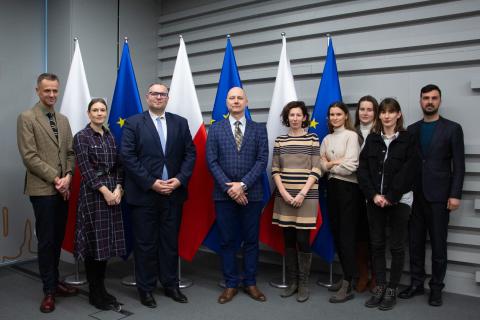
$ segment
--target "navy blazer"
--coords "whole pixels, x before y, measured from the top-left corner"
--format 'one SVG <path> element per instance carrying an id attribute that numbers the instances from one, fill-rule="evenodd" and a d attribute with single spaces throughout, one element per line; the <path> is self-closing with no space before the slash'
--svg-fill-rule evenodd
<path id="1" fill-rule="evenodd" d="M 247 119 L 244 135 L 240 151 L 238 151 L 229 120 L 225 119 L 213 124 L 208 133 L 206 148 L 207 163 L 215 182 L 213 196 L 214 200 L 229 200 L 231 199 L 226 192 L 229 188 L 226 184 L 228 182 L 243 182 L 247 187 L 247 197 L 249 201 L 261 201 L 263 198 L 263 190 L 261 182 L 261 175 L 265 172 L 268 159 L 268 142 L 267 133 L 265 125 L 257 123 Z"/>
<path id="2" fill-rule="evenodd" d="M 159 194 L 151 189 L 156 179 L 161 179 L 164 165 L 166 165 L 170 178 L 176 177 L 182 184 L 170 195 L 171 199 L 185 201 L 187 197 L 187 185 L 192 173 L 196 157 L 196 150 L 192 140 L 187 120 L 180 116 L 166 112 L 167 134 L 166 158 L 162 149 L 159 135 L 148 111 L 129 117 L 124 124 L 122 132 L 121 157 L 125 172 L 125 185 L 126 199 L 129 204 L 144 206 L 153 204 Z"/>
<path id="3" fill-rule="evenodd" d="M 414 192 L 423 192 L 426 200 L 432 202 L 445 202 L 450 198 L 456 198 L 461 199 L 465 169 L 465 160 L 463 131 L 461 126 L 457 123 L 444 118 L 440 117 L 434 131 L 428 152 L 423 154 L 420 143 L 417 143 L 417 150 L 419 157 L 419 161 L 416 166 L 419 171 L 414 186 Z M 420 133 L 423 119 L 409 126 L 407 130 L 416 137 L 417 141 L 420 141 Z"/>

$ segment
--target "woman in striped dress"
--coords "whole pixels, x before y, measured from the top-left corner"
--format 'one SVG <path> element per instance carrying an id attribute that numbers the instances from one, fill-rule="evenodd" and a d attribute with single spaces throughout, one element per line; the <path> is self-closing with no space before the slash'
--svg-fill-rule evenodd
<path id="1" fill-rule="evenodd" d="M 309 298 L 308 282 L 312 257 L 309 241 L 310 229 L 315 229 L 316 225 L 318 202 L 318 180 L 321 174 L 320 169 L 319 139 L 316 134 L 306 132 L 309 122 L 309 114 L 303 101 L 292 101 L 285 106 L 281 115 L 283 125 L 290 128 L 288 134 L 277 137 L 274 146 L 272 164 L 272 174 L 276 187 L 272 223 L 283 227 L 285 246 L 285 258 L 289 285 L 281 295 L 283 297 L 288 297 L 297 292 L 297 301 L 304 302 Z"/>

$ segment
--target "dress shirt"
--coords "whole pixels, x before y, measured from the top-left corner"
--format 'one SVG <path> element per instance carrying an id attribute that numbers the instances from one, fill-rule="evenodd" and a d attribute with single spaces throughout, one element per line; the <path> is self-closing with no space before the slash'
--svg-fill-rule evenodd
<path id="1" fill-rule="evenodd" d="M 157 115 L 153 113 L 149 110 L 149 113 L 152 120 L 158 132 L 158 130 L 159 130 L 157 122 L 157 118 L 160 118 L 161 123 L 162 121 L 162 126 L 163 132 L 165 139 L 165 146 L 161 146 L 164 148 L 166 148 L 167 138 L 167 124 L 165 115 L 165 111 L 162 115 Z M 165 150 L 164 151 L 165 153 Z"/>
<path id="2" fill-rule="evenodd" d="M 236 121 L 240 121 L 241 125 L 239 126 L 243 136 L 245 135 L 246 120 L 245 116 L 238 120 L 231 116 L 229 116 L 229 119 L 232 132 L 232 133 L 235 138 L 235 129 L 236 131 L 235 123 Z"/>

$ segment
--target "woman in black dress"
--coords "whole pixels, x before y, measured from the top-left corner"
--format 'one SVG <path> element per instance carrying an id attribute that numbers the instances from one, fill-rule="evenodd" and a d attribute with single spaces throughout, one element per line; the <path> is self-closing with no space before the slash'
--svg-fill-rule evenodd
<path id="1" fill-rule="evenodd" d="M 89 284 L 89 302 L 99 309 L 106 310 L 113 308 L 117 309 L 119 305 L 115 297 L 108 293 L 105 288 L 104 283 L 107 260 L 112 257 L 126 255 L 125 242 L 121 208 L 120 204 L 122 195 L 122 172 L 118 160 L 118 156 L 114 138 L 108 129 L 103 126 L 107 115 L 107 109 L 106 102 L 102 99 L 92 99 L 88 106 L 88 115 L 91 122 L 82 130 L 74 136 L 74 149 L 78 166 L 82 177 L 76 219 L 75 246 L 75 256 L 84 260 L 87 277 Z"/>

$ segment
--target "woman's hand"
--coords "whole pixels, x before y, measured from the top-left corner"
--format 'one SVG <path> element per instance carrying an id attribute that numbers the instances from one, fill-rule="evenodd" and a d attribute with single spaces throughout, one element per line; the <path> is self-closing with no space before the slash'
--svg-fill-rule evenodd
<path id="1" fill-rule="evenodd" d="M 117 185 L 117 186 L 113 192 L 113 194 L 115 197 L 115 204 L 120 204 L 123 193 L 122 187 L 119 185 Z"/>
<path id="2" fill-rule="evenodd" d="M 285 191 L 284 192 L 280 192 L 281 196 L 285 203 L 290 204 L 292 203 L 293 199 L 293 198 L 290 194 L 289 192 Z"/>
<path id="3" fill-rule="evenodd" d="M 297 197 L 293 198 L 291 203 L 290 203 L 294 208 L 298 208 L 302 206 L 305 196 L 305 194 L 301 192 L 300 192 L 295 196 Z"/>

